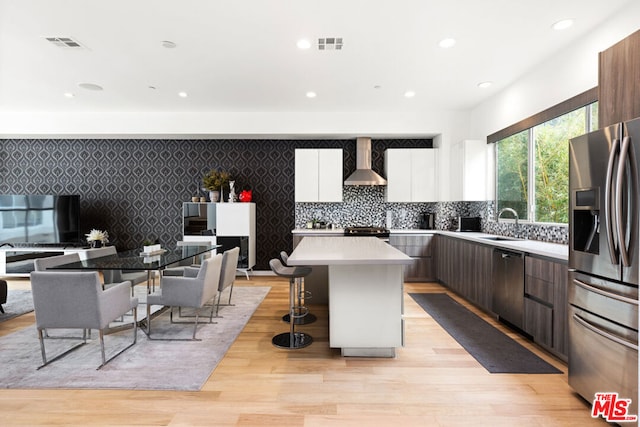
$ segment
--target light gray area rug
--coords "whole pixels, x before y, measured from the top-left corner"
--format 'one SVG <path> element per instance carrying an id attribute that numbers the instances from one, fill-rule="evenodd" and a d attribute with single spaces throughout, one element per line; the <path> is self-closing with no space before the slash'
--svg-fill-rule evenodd
<path id="1" fill-rule="evenodd" d="M 238 287 L 233 288 L 232 306 L 221 307 L 219 314 L 224 317 L 215 319 L 216 324 L 205 323 L 198 326 L 197 337 L 203 341 L 151 341 L 139 328 L 136 344 L 100 369 L 96 370 L 101 361 L 99 340 L 97 331 L 93 331 L 91 339 L 83 346 L 39 370 L 35 369 L 42 364 L 40 349 L 35 326 L 14 333 L 0 339 L 0 364 L 3 368 L 0 377 L 0 388 L 69 388 L 159 390 L 180 390 L 195 391 L 201 388 L 269 291 L 269 287 Z M 193 325 L 178 325 L 169 323 L 169 312 L 167 311 L 152 320 L 152 337 L 191 338 Z M 105 335 L 105 346 L 108 358 L 132 341 L 132 329 L 116 333 Z M 77 343 L 67 339 L 46 339 L 47 354 L 54 355 Z M 138 311 L 145 311 L 145 306 L 141 305 Z M 74 336 L 79 336 L 79 331 L 73 331 Z M 125 317 L 125 322 L 132 320 Z M 61 331 L 54 331 L 59 336 Z"/>
<path id="2" fill-rule="evenodd" d="M 16 290 L 8 289 L 7 302 L 2 305 L 5 313 L 0 313 L 0 322 L 5 321 L 20 315 L 33 311 L 33 301 L 30 290 Z"/>

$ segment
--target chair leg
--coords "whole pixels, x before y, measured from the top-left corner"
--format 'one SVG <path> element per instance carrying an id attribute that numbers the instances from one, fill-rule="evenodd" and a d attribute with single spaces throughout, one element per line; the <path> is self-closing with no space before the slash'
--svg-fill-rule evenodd
<path id="1" fill-rule="evenodd" d="M 102 362 L 101 366 L 104 366 L 106 363 L 105 351 L 104 344 L 104 336 L 102 328 L 100 331 L 99 329 L 99 337 L 101 349 L 101 354 Z"/>
<path id="2" fill-rule="evenodd" d="M 151 326 L 150 328 L 151 322 L 151 304 L 147 304 L 146 309 L 147 310 L 146 317 L 146 323 L 147 323 L 146 327 L 147 331 L 146 332 L 149 337 L 151 333 Z"/>
<path id="3" fill-rule="evenodd" d="M 125 351 L 137 343 L 137 308 L 134 307 L 133 312 L 134 316 L 133 327 L 133 341 L 128 345 L 120 350 L 115 354 L 108 359 L 107 360 L 105 354 L 104 339 L 104 335 L 103 330 L 99 330 L 101 348 L 102 364 L 96 368 L 98 370 L 114 359 Z"/>
<path id="4" fill-rule="evenodd" d="M 174 306 L 169 306 L 170 314 L 170 324 L 194 324 L 194 329 L 192 338 L 152 338 L 150 331 L 150 318 L 149 314 L 147 316 L 147 333 L 148 339 L 152 340 L 161 341 L 201 341 L 201 339 L 197 339 L 196 336 L 197 328 L 199 324 L 199 312 L 201 308 L 197 308 L 194 316 L 195 320 L 194 322 L 186 321 L 173 321 Z M 212 322 L 211 319 L 209 323 L 215 324 L 217 322 Z M 147 305 L 148 314 L 150 309 Z M 213 312 L 213 306 L 211 306 L 212 310 Z M 178 313 L 178 319 L 180 316 Z"/>
<path id="5" fill-rule="evenodd" d="M 45 348 L 43 333 L 42 329 L 38 329 L 38 334 L 40 345 L 42 358 L 43 362 L 43 366 L 47 364 Z"/>
<path id="6" fill-rule="evenodd" d="M 51 359 L 47 361 L 44 339 L 43 330 L 38 328 L 38 336 L 40 344 L 43 364 L 36 368 L 38 370 L 71 352 L 82 346 L 86 344 L 87 335 L 86 334 L 87 329 L 83 329 L 82 342 L 76 345 L 57 355 Z M 63 338 L 62 336 L 58 338 Z"/>
<path id="7" fill-rule="evenodd" d="M 196 340 L 196 334 L 198 325 L 199 313 L 200 309 L 198 308 L 196 311 L 194 325 L 193 337 L 191 338 L 194 340 Z"/>

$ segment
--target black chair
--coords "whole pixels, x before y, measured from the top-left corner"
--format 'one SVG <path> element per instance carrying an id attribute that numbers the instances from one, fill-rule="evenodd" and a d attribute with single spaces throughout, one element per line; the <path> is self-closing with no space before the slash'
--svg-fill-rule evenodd
<path id="1" fill-rule="evenodd" d="M 290 290 L 289 301 L 290 305 L 289 310 L 290 320 L 290 331 L 276 335 L 272 339 L 272 344 L 277 347 L 288 349 L 298 349 L 303 348 L 311 344 L 313 340 L 311 336 L 305 333 L 295 331 L 296 319 L 307 315 L 309 310 L 305 307 L 297 307 L 295 304 L 296 298 L 295 294 L 296 286 L 296 279 L 302 278 L 310 274 L 312 270 L 310 267 L 285 267 L 279 259 L 271 259 L 269 264 L 273 272 L 279 276 L 288 278 L 290 283 Z"/>
<path id="2" fill-rule="evenodd" d="M 7 282 L 4 280 L 0 280 L 0 313 L 4 313 L 4 309 L 1 304 L 5 304 L 7 300 L 7 295 L 8 291 Z"/>
<path id="3" fill-rule="evenodd" d="M 294 292 L 297 296 L 297 302 L 296 307 L 305 307 L 303 303 L 312 298 L 311 292 L 304 290 L 303 281 L 301 277 L 296 280 L 296 288 Z M 295 320 L 296 324 L 300 325 L 305 324 L 310 324 L 316 321 L 317 319 L 315 315 L 307 311 L 307 315 L 296 317 Z M 280 254 L 281 259 L 284 266 L 288 267 L 288 255 L 285 251 L 281 251 Z M 286 323 L 290 323 L 290 314 L 288 313 L 283 315 L 282 320 Z"/>

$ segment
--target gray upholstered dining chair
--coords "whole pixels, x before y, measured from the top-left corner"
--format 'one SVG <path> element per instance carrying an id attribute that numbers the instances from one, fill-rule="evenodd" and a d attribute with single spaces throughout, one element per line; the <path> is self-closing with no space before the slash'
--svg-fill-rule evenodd
<path id="1" fill-rule="evenodd" d="M 165 276 L 184 276 L 184 272 L 187 267 L 199 268 L 201 264 L 202 260 L 209 258 L 211 256 L 211 252 L 205 252 L 205 253 L 195 257 L 191 259 L 186 259 L 180 262 L 171 265 L 164 269 L 163 268 L 162 274 Z M 210 242 L 200 241 L 186 241 L 177 241 L 176 244 L 178 247 L 191 246 L 208 246 L 212 244 Z"/>
<path id="2" fill-rule="evenodd" d="M 124 281 L 130 281 L 132 286 L 132 296 L 133 294 L 133 286 L 143 283 L 148 280 L 148 275 L 146 271 L 141 271 L 123 272 L 120 270 L 104 270 L 102 272 L 105 286 Z M 85 252 L 86 259 L 93 259 L 113 255 L 117 255 L 117 251 L 115 246 L 106 246 L 101 248 L 92 249 Z"/>
<path id="3" fill-rule="evenodd" d="M 150 339 L 159 339 L 151 337 L 151 305 L 157 305 L 170 306 L 170 318 L 173 323 L 173 307 L 195 308 L 195 322 L 175 322 L 179 323 L 194 323 L 192 340 L 196 340 L 196 336 L 200 309 L 209 301 L 215 297 L 218 287 L 222 263 L 222 255 L 218 254 L 208 259 L 204 260 L 200 268 L 194 268 L 186 267 L 184 277 L 162 276 L 160 289 L 147 296 L 147 334 Z M 184 340 L 182 339 L 168 338 L 164 340 Z M 191 277 L 196 272 L 195 277 Z"/>
<path id="4" fill-rule="evenodd" d="M 44 271 L 50 268 L 59 266 L 61 265 L 80 261 L 79 253 L 75 252 L 73 253 L 43 258 L 38 258 L 34 260 L 35 271 Z"/>
<path id="5" fill-rule="evenodd" d="M 221 305 L 227 306 L 231 306 L 231 300 L 233 289 L 233 285 L 235 281 L 240 249 L 238 246 L 222 253 L 222 265 L 219 284 L 218 285 L 217 299 L 215 303 L 215 318 L 221 317 L 218 313 Z M 222 305 L 220 302 L 222 294 L 229 287 L 229 296 L 228 303 Z M 213 309 L 211 314 L 213 315 Z"/>
<path id="6" fill-rule="evenodd" d="M 41 349 L 43 364 L 38 369 L 54 361 L 85 344 L 87 336 L 87 330 L 98 329 L 101 349 L 102 362 L 98 368 L 100 368 L 136 343 L 137 335 L 136 311 L 139 299 L 130 297 L 129 292 L 131 284 L 127 282 L 122 282 L 104 290 L 101 283 L 97 272 L 69 272 L 35 271 L 31 273 L 31 284 L 36 323 Z M 133 332 L 133 342 L 106 360 L 104 342 L 104 332 L 112 321 L 132 310 L 134 311 Z M 43 334 L 44 329 L 83 329 L 82 342 L 51 359 L 47 359 Z"/>

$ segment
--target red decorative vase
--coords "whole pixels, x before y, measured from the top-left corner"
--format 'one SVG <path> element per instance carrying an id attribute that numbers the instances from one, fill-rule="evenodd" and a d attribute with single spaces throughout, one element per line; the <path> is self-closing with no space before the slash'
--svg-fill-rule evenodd
<path id="1" fill-rule="evenodd" d="M 239 201 L 242 202 L 251 202 L 252 198 L 252 190 L 243 190 L 239 195 Z"/>

